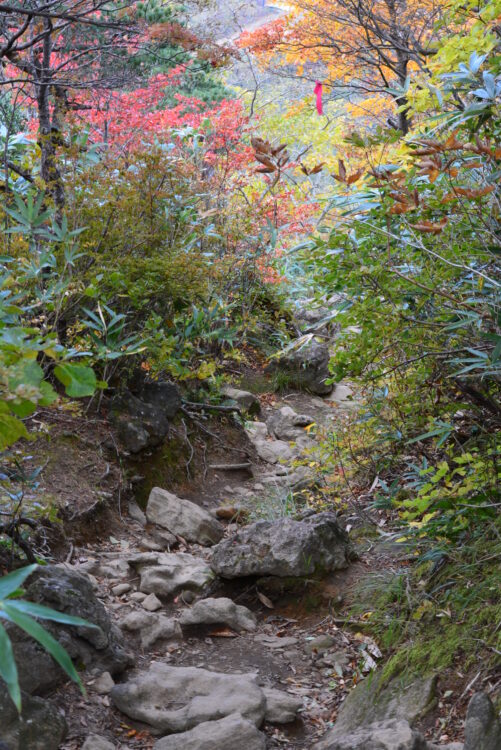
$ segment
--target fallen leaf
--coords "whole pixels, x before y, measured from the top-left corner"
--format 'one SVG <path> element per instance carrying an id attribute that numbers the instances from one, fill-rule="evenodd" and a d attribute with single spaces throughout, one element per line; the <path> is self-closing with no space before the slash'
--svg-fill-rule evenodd
<path id="1" fill-rule="evenodd" d="M 274 609 L 274 605 L 269 598 L 265 595 L 258 591 L 257 594 L 258 598 L 264 606 L 265 606 L 270 609 Z"/>
<path id="2" fill-rule="evenodd" d="M 225 627 L 216 628 L 209 632 L 209 637 L 213 637 L 234 638 L 239 635 L 229 628 Z"/>

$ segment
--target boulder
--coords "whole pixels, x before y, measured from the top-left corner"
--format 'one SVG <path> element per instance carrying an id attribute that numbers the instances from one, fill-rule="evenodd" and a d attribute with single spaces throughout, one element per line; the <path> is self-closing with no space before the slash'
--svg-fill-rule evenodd
<path id="1" fill-rule="evenodd" d="M 193 667 L 175 667 L 162 663 L 152 663 L 146 672 L 142 672 L 124 684 L 116 685 L 111 694 L 112 701 L 117 708 L 132 719 L 146 723 L 161 734 L 189 731 L 200 723 L 217 720 L 238 712 L 258 727 L 263 720 L 266 707 L 266 698 L 256 682 L 256 674 L 224 674 Z"/>
<path id="2" fill-rule="evenodd" d="M 240 714 L 236 713 L 216 721 L 203 722 L 193 729 L 183 733 L 169 736 L 159 740 L 155 744 L 153 750 L 236 750 L 265 750 L 266 744 L 264 735 L 258 731 L 253 723 L 245 719 Z"/>
<path id="3" fill-rule="evenodd" d="M 298 342 L 297 346 L 285 352 L 278 358 L 271 361 L 266 370 L 272 374 L 281 373 L 288 378 L 290 384 L 299 389 L 308 391 L 318 395 L 327 395 L 331 393 L 334 385 L 325 383 L 330 377 L 329 367 L 330 355 L 328 346 L 314 338 L 309 338 L 305 343 Z"/>
<path id="4" fill-rule="evenodd" d="M 250 421 L 245 423 L 245 431 L 248 437 L 251 442 L 260 441 L 265 439 L 269 436 L 268 429 L 266 423 L 262 422 L 254 422 Z"/>
<path id="5" fill-rule="evenodd" d="M 146 511 L 147 520 L 151 523 L 159 525 L 174 534 L 182 537 L 188 541 L 208 546 L 217 543 L 224 536 L 224 528 L 211 514 L 190 501 L 182 499 L 167 491 L 159 488 L 153 488 L 149 496 Z"/>
<path id="6" fill-rule="evenodd" d="M 252 415 L 259 414 L 261 408 L 259 400 L 253 393 L 228 386 L 222 388 L 222 394 L 232 401 L 234 401 L 241 410 L 247 412 Z"/>
<path id="7" fill-rule="evenodd" d="M 315 422 L 314 418 L 308 415 L 302 414 L 297 414 L 290 406 L 284 406 L 272 413 L 267 421 L 267 426 L 270 433 L 280 440 L 286 440 L 290 441 L 295 440 L 300 436 L 304 435 L 304 428 Z"/>
<path id="8" fill-rule="evenodd" d="M 301 698 L 273 688 L 264 687 L 262 688 L 266 698 L 266 705 L 265 720 L 271 723 L 283 724 L 293 722 L 296 718 L 298 710 L 303 707 L 303 702 Z"/>
<path id="9" fill-rule="evenodd" d="M 464 750 L 499 750 L 501 747 L 501 725 L 495 709 L 489 697 L 485 693 L 479 692 L 474 694 L 469 703 L 466 717 Z"/>
<path id="10" fill-rule="evenodd" d="M 180 625 L 175 619 L 167 617 L 164 615 L 140 611 L 133 611 L 124 617 L 120 622 L 120 626 L 125 630 L 133 632 L 139 632 L 141 641 L 141 645 L 145 650 L 155 646 L 161 642 L 178 642 L 182 641 L 182 633 Z"/>
<path id="11" fill-rule="evenodd" d="M 422 678 L 415 678 L 404 676 L 397 676 L 384 687 L 383 681 L 383 673 L 376 672 L 361 682 L 354 688 L 340 707 L 334 729 L 348 734 L 362 726 L 374 723 L 393 720 L 404 721 L 412 725 L 420 718 L 430 711 L 436 702 L 436 675 Z"/>
<path id="12" fill-rule="evenodd" d="M 326 512 L 318 514 L 300 521 L 284 518 L 274 521 L 259 521 L 240 530 L 232 537 L 219 543 L 214 549 L 211 565 L 216 574 L 229 579 L 257 575 L 262 576 L 295 577 L 326 573 L 330 571 L 346 568 L 354 555 L 346 533 L 339 524 L 335 514 Z"/>
<path id="13" fill-rule="evenodd" d="M 66 735 L 67 729 L 64 718 L 50 701 L 37 697 L 33 697 L 23 692 L 22 697 L 22 713 L 20 717 L 10 698 L 4 684 L 0 681 L 0 741 L 9 750 L 58 750 Z"/>
<path id="14" fill-rule="evenodd" d="M 153 405 L 143 401 L 127 391 L 123 394 L 113 399 L 110 411 L 110 418 L 115 427 L 120 441 L 126 451 L 135 454 L 147 448 L 152 448 L 160 445 L 168 434 L 169 422 L 165 414 Z"/>
<path id="15" fill-rule="evenodd" d="M 111 742 L 105 738 L 99 735 L 93 734 L 88 736 L 83 745 L 81 750 L 115 750 L 115 745 Z"/>
<path id="16" fill-rule="evenodd" d="M 255 440 L 254 445 L 259 458 L 267 463 L 276 464 L 276 463 L 290 461 L 293 457 L 293 451 L 287 442 L 280 440 Z"/>
<path id="17" fill-rule="evenodd" d="M 355 728 L 351 731 L 345 732 L 336 728 L 328 732 L 321 741 L 315 744 L 311 750 L 427 750 L 427 744 L 421 734 L 413 730 L 405 720 L 392 720 L 379 722 Z"/>
<path id="18" fill-rule="evenodd" d="M 204 560 L 185 553 L 177 553 L 151 552 L 131 556 L 128 561 L 138 569 L 140 577 L 140 590 L 145 593 L 151 593 L 165 597 L 174 595 L 183 590 L 199 592 L 205 589 L 214 578 L 214 574 Z"/>
<path id="19" fill-rule="evenodd" d="M 223 624 L 237 631 L 252 631 L 256 630 L 257 624 L 256 617 L 248 608 L 235 604 L 231 599 L 222 597 L 220 598 L 208 598 L 198 601 L 190 608 L 182 612 L 179 621 L 182 626 Z"/>
<path id="20" fill-rule="evenodd" d="M 97 598 L 89 578 L 69 568 L 57 565 L 41 567 L 29 578 L 25 596 L 28 600 L 44 605 L 61 612 L 80 617 L 96 625 L 96 628 L 65 626 L 45 620 L 44 626 L 67 651 L 73 660 L 89 669 L 119 674 L 133 662 L 132 656 L 124 649 L 122 632 L 111 621 L 107 610 Z M 66 675 L 41 646 L 23 631 L 9 624 L 8 628 L 15 653 L 21 687 L 29 693 L 42 694 L 66 680 Z"/>
<path id="21" fill-rule="evenodd" d="M 313 333 L 327 333 L 332 323 L 333 313 L 330 308 L 323 306 L 311 307 L 311 301 L 305 300 L 299 303 L 294 315 L 294 320 L 300 332 L 304 334 Z"/>
<path id="22" fill-rule="evenodd" d="M 140 400 L 151 406 L 168 419 L 172 419 L 180 409 L 182 404 L 180 391 L 175 384 L 165 381 L 157 381 L 143 384 L 140 390 L 139 395 Z"/>

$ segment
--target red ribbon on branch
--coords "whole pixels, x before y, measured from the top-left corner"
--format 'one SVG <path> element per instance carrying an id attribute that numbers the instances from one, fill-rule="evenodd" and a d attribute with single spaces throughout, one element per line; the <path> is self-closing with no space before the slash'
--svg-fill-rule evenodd
<path id="1" fill-rule="evenodd" d="M 323 86 L 321 82 L 317 81 L 315 85 L 314 92 L 316 95 L 316 108 L 319 115 L 323 115 L 323 103 L 322 98 L 323 90 Z"/>

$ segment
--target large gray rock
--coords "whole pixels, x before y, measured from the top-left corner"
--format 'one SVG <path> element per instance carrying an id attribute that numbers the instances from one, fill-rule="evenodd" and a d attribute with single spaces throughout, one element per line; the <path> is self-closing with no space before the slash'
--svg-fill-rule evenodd
<path id="1" fill-rule="evenodd" d="M 265 750 L 266 744 L 264 735 L 258 731 L 253 723 L 245 719 L 239 714 L 232 714 L 224 718 L 216 721 L 204 722 L 189 731 L 163 738 L 156 742 L 153 750 L 237 750 Z"/>
<path id="2" fill-rule="evenodd" d="M 222 394 L 231 400 L 235 402 L 242 411 L 245 411 L 252 415 L 260 413 L 260 403 L 258 398 L 253 393 L 228 386 L 222 388 Z"/>
<path id="3" fill-rule="evenodd" d="M 105 607 L 97 598 L 90 580 L 87 576 L 62 566 L 50 565 L 38 568 L 28 581 L 25 598 L 61 612 L 80 617 L 96 625 L 96 628 L 67 626 L 45 621 L 44 626 L 60 643 L 76 663 L 83 664 L 86 668 L 118 674 L 132 663 L 132 656 L 123 647 L 123 637 L 119 629 L 112 623 Z M 15 653 L 21 687 L 31 694 L 42 694 L 67 679 L 65 674 L 48 653 L 34 640 L 15 626 L 9 624 L 8 628 Z"/>
<path id="4" fill-rule="evenodd" d="M 421 734 L 413 730 L 405 720 L 389 720 L 358 727 L 346 733 L 336 727 L 325 735 L 323 739 L 314 745 L 312 750 L 427 750 L 427 744 Z"/>
<path id="5" fill-rule="evenodd" d="M 180 409 L 182 404 L 180 391 L 175 384 L 165 381 L 158 381 L 156 382 L 146 383 L 141 387 L 139 395 L 140 400 L 151 406 L 168 419 L 172 419 Z"/>
<path id="6" fill-rule="evenodd" d="M 328 346 L 314 338 L 310 338 L 296 347 L 286 352 L 280 357 L 271 361 L 266 370 L 271 373 L 283 373 L 289 380 L 290 384 L 300 389 L 308 391 L 318 395 L 327 395 L 333 391 L 333 385 L 326 384 L 326 380 L 330 378 L 329 366 L 330 356 Z"/>
<path id="7" fill-rule="evenodd" d="M 206 511 L 190 501 L 182 499 L 171 493 L 160 488 L 153 488 L 149 496 L 146 511 L 147 520 L 164 528 L 174 534 L 182 537 L 188 541 L 208 546 L 216 543 L 224 536 L 224 527 Z"/>
<path id="8" fill-rule="evenodd" d="M 290 461 L 293 458 L 294 454 L 291 448 L 287 442 L 280 440 L 255 440 L 254 445 L 259 458 L 268 463 L 273 464 Z"/>
<path id="9" fill-rule="evenodd" d="M 235 604 L 231 599 L 222 597 L 220 598 L 208 598 L 198 601 L 190 608 L 183 611 L 179 620 L 180 624 L 186 626 L 206 624 L 204 625 L 223 624 L 237 631 L 243 630 L 250 631 L 256 630 L 257 622 L 255 615 L 247 608 L 243 606 Z"/>
<path id="10" fill-rule="evenodd" d="M 358 684 L 350 693 L 340 708 L 334 730 L 347 734 L 365 725 L 393 720 L 404 721 L 411 725 L 431 710 L 436 702 L 436 677 L 415 678 L 403 676 L 397 676 L 385 687 L 382 682 L 384 674 L 376 672 Z"/>
<path id="11" fill-rule="evenodd" d="M 272 688 L 266 687 L 262 688 L 266 698 L 266 707 L 265 720 L 271 723 L 275 723 L 280 724 L 293 722 L 296 718 L 297 713 L 303 705 L 303 700 L 297 696 Z"/>
<path id="12" fill-rule="evenodd" d="M 144 722 L 160 733 L 182 732 L 191 729 L 201 723 L 220 719 L 235 713 L 239 713 L 258 727 L 264 719 L 266 706 L 266 698 L 256 682 L 256 676 L 251 674 L 223 674 L 193 667 L 175 667 L 162 663 L 152 663 L 147 672 L 141 673 L 126 683 L 115 686 L 111 693 L 111 699 L 117 708 L 132 719 Z"/>
<path id="13" fill-rule="evenodd" d="M 466 717 L 464 750 L 500 750 L 501 746 L 501 724 L 491 701 L 485 693 L 480 692 L 473 695 L 469 704 Z"/>
<path id="14" fill-rule="evenodd" d="M 174 595 L 183 590 L 198 592 L 203 591 L 214 578 L 214 574 L 204 560 L 185 553 L 175 553 L 152 552 L 134 555 L 128 558 L 130 564 L 138 570 L 140 577 L 140 590 L 145 593 L 152 593 L 164 597 Z"/>
<path id="15" fill-rule="evenodd" d="M 323 334 L 327 334 L 333 327 L 332 321 L 336 311 L 327 306 L 312 306 L 311 300 L 304 300 L 299 303 L 294 315 L 294 320 L 300 332 L 304 334 L 310 333 Z"/>
<path id="16" fill-rule="evenodd" d="M 173 383 L 166 382 L 144 383 L 137 396 L 127 391 L 112 400 L 110 412 L 111 419 L 115 426 L 121 442 L 126 450 L 132 453 L 137 453 L 147 448 L 153 448 L 161 444 L 168 434 L 169 428 L 169 420 L 174 417 L 181 406 L 181 398 L 179 390 Z"/>
<path id="17" fill-rule="evenodd" d="M 170 618 L 160 614 L 143 611 L 132 611 L 120 621 L 120 626 L 125 630 L 139 633 L 142 647 L 147 649 L 157 645 L 161 642 L 181 642 L 183 638 L 181 628 L 179 624 L 174 618 Z"/>
<path id="18" fill-rule="evenodd" d="M 309 425 L 315 422 L 314 418 L 308 415 L 296 413 L 290 406 L 285 406 L 273 412 L 267 420 L 267 426 L 270 433 L 280 440 L 295 440 L 300 436 L 304 435 L 304 428 Z"/>
<path id="19" fill-rule="evenodd" d="M 8 750 L 58 750 L 66 735 L 67 729 L 65 720 L 52 703 L 44 699 L 31 696 L 25 693 L 22 694 L 22 713 L 20 717 L 11 700 L 3 683 L 0 681 L 0 740 Z"/>
<path id="20" fill-rule="evenodd" d="M 147 448 L 152 448 L 160 445 L 168 434 L 169 422 L 166 416 L 156 407 L 141 400 L 128 391 L 112 400 L 110 414 L 111 420 L 116 430 L 121 443 L 126 451 L 135 454 Z"/>
<path id="21" fill-rule="evenodd" d="M 259 521 L 240 530 L 232 537 L 219 543 L 213 550 L 212 568 L 221 577 L 229 579 L 255 575 L 266 576 L 291 577 L 319 574 L 347 567 L 353 555 L 348 536 L 339 524 L 335 515 L 331 513 L 321 513 L 301 521 L 285 518 L 274 521 Z"/>

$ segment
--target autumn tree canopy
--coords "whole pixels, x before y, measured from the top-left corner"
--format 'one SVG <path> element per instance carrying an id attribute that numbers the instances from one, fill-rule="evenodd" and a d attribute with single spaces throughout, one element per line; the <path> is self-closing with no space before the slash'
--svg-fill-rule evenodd
<path id="1" fill-rule="evenodd" d="M 242 45 L 248 46 L 269 64 L 281 59 L 280 65 L 274 67 L 279 75 L 284 75 L 283 60 L 294 66 L 294 75 L 301 74 L 312 79 L 322 78 L 328 87 L 362 96 L 392 97 L 398 110 L 397 116 L 391 119 L 391 124 L 406 134 L 409 126 L 404 89 L 410 70 L 426 69 L 427 62 L 434 51 L 434 37 L 433 26 L 443 13 L 444 3 L 437 0 L 338 0 L 295 0 L 290 4 L 292 12 L 257 32 L 244 35 L 241 40 Z"/>

